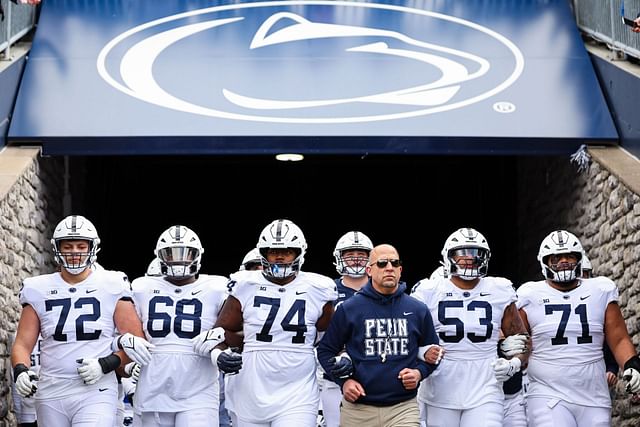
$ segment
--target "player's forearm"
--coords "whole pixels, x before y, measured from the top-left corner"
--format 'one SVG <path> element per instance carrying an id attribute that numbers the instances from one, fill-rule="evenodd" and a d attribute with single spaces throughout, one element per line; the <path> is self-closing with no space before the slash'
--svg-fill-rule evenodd
<path id="1" fill-rule="evenodd" d="M 31 349 L 27 349 L 26 346 L 15 343 L 13 346 L 11 354 L 11 358 L 12 368 L 19 364 L 23 364 L 28 367 L 31 366 Z"/>

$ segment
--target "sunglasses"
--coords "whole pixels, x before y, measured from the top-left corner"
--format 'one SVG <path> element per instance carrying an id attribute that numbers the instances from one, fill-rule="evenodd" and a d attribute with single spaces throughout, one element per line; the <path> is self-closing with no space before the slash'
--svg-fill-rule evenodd
<path id="1" fill-rule="evenodd" d="M 370 264 L 370 265 L 374 265 L 374 264 L 379 268 L 385 268 L 389 262 L 390 264 L 391 262 L 392 267 L 396 268 L 401 266 L 402 264 L 401 260 L 399 259 L 380 259 L 376 261 Z"/>

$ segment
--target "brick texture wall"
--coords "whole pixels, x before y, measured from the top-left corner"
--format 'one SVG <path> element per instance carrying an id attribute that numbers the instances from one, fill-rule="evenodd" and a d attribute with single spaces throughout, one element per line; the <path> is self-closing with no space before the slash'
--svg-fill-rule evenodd
<path id="1" fill-rule="evenodd" d="M 57 222 L 62 215 L 63 166 L 60 160 L 46 159 L 34 159 L 31 165 L 24 171 L 15 184 L 0 200 L 0 284 L 0 361 L 0 427 L 5 427 L 17 425 L 12 409 L 13 405 L 10 392 L 12 381 L 12 373 L 9 355 L 20 312 L 18 293 L 24 278 L 52 271 L 54 266 L 51 254 L 49 239 Z"/>

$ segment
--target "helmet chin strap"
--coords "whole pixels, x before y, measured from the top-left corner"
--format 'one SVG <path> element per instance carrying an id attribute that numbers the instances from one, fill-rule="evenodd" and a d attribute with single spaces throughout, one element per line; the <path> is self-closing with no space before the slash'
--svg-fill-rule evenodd
<path id="1" fill-rule="evenodd" d="M 76 275 L 78 275 L 82 273 L 88 268 L 89 268 L 89 265 L 86 265 L 82 267 L 73 268 L 62 266 L 68 273 L 75 276 Z"/>

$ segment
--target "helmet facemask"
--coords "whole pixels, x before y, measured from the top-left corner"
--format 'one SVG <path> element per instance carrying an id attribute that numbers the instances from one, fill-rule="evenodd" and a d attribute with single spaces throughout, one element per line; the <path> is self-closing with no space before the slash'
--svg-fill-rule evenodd
<path id="1" fill-rule="evenodd" d="M 345 275 L 354 278 L 359 278 L 366 275 L 366 269 L 369 259 L 369 251 L 357 248 L 350 248 L 342 251 L 338 257 L 336 257 L 336 269 L 340 275 Z M 359 252 L 358 254 L 354 254 L 354 252 Z M 351 255 L 346 253 L 351 252 Z"/>
<path id="2" fill-rule="evenodd" d="M 304 260 L 299 249 L 293 249 L 296 253 L 296 257 L 291 263 L 285 263 L 269 262 L 267 256 L 268 249 L 263 249 L 260 251 L 262 256 L 261 260 L 262 266 L 262 272 L 265 277 L 276 279 L 284 279 L 295 276 L 299 273 L 302 264 Z"/>
<path id="3" fill-rule="evenodd" d="M 458 277 L 467 281 L 471 281 L 486 276 L 488 269 L 489 255 L 489 251 L 483 248 L 475 247 L 469 247 L 467 248 L 458 248 L 448 251 L 447 255 L 450 267 L 449 275 Z M 455 257 L 458 257 L 458 261 L 456 261 Z"/>
<path id="4" fill-rule="evenodd" d="M 78 239 L 68 239 L 57 239 L 53 240 L 54 253 L 55 261 L 70 274 L 74 275 L 78 275 L 83 272 L 95 262 L 97 253 L 100 249 L 95 247 L 94 242 L 90 240 Z M 63 252 L 61 246 L 64 241 L 86 241 L 89 248 L 87 252 L 74 252 L 76 251 Z"/>
<path id="5" fill-rule="evenodd" d="M 576 258 L 576 262 L 565 262 L 567 261 L 553 263 L 552 257 L 560 255 L 559 254 L 555 254 L 544 257 L 543 260 L 545 267 L 545 277 L 554 282 L 561 284 L 570 284 L 581 276 L 581 253 L 570 253 Z"/>
<path id="6" fill-rule="evenodd" d="M 194 247 L 180 246 L 171 246 L 157 250 L 157 256 L 160 261 L 161 274 L 164 276 L 180 279 L 188 278 L 197 274 L 200 267 L 199 263 L 201 256 L 200 250 Z"/>

